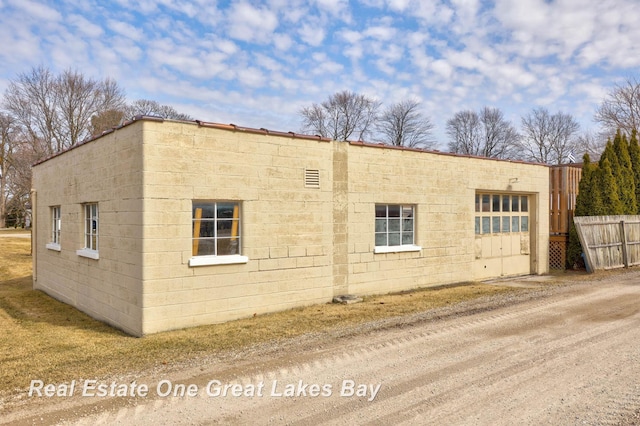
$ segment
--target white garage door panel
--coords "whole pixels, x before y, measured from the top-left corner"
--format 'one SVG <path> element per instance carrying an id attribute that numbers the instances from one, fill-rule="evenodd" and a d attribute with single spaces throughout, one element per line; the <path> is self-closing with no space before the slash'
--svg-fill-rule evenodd
<path id="1" fill-rule="evenodd" d="M 528 210 L 529 200 L 527 195 L 511 194 L 477 193 L 476 200 L 475 230 L 476 234 L 475 251 L 474 279 L 478 280 L 503 276 L 528 274 L 531 272 L 529 214 Z"/>

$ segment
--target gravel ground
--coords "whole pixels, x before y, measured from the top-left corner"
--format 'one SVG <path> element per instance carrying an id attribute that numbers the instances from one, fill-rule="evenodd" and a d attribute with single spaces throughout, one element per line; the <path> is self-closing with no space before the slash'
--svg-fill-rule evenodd
<path id="1" fill-rule="evenodd" d="M 282 342 L 258 345 L 242 352 L 233 352 L 97 383 L 132 390 L 132 381 L 149 387 L 147 396 L 81 397 L 78 389 L 74 397 L 20 397 L 2 417 L 5 424 L 169 424 L 433 424 L 472 425 L 551 424 L 638 424 L 640 420 L 640 296 L 640 271 L 632 269 L 623 273 L 603 274 L 599 278 L 558 287 L 538 278 L 499 282 L 531 289 L 512 294 L 500 295 L 413 315 L 384 320 L 301 337 Z M 183 392 L 183 396 L 172 396 L 171 392 Z"/>

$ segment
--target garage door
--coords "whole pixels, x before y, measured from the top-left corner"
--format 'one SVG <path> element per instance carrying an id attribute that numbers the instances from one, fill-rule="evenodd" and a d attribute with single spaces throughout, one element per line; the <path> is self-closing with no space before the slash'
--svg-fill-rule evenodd
<path id="1" fill-rule="evenodd" d="M 529 274 L 531 270 L 530 247 L 529 195 L 520 194 L 479 193 L 475 194 L 475 248 L 474 279 L 483 279 L 504 276 Z"/>

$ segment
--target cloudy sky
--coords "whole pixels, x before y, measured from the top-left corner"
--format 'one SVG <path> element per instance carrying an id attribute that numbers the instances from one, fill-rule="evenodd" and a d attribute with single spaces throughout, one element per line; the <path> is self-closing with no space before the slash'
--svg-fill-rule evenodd
<path id="1" fill-rule="evenodd" d="M 200 120 L 285 131 L 300 131 L 299 108 L 321 102 L 333 93 L 346 89 L 376 98 L 385 105 L 411 98 L 421 101 L 424 114 L 436 125 L 435 135 L 444 148 L 446 121 L 460 110 L 498 107 L 519 128 L 521 116 L 537 106 L 574 115 L 584 130 L 597 130 L 592 118 L 596 107 L 615 84 L 640 74 L 640 1 L 636 0 L 257 0 L 0 0 L 0 94 L 16 76 L 42 64 L 56 73 L 70 68 L 96 79 L 113 78 L 125 89 L 128 99 L 156 99 Z"/>

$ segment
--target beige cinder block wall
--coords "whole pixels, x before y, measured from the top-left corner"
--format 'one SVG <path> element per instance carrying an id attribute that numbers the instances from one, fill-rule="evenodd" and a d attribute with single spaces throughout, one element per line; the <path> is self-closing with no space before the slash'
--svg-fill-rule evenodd
<path id="1" fill-rule="evenodd" d="M 166 121 L 162 123 L 144 122 L 144 231 L 143 254 L 144 267 L 143 330 L 145 334 L 164 330 L 225 321 L 305 305 L 330 301 L 332 294 L 332 231 L 332 150 L 328 141 L 255 132 L 240 131 Z M 249 259 L 246 263 L 224 265 L 188 266 L 192 255 L 192 200 L 238 201 L 240 205 L 241 254 Z M 305 186 L 305 169 L 320 170 L 320 188 L 310 188 Z"/>
<path id="2" fill-rule="evenodd" d="M 142 123 L 136 123 L 65 152 L 33 167 L 33 185 L 35 196 L 36 231 L 34 245 L 34 287 L 99 319 L 135 335 L 142 334 L 141 312 L 142 306 L 142 145 Z M 84 248 L 84 203 L 99 203 L 99 260 L 77 255 L 77 250 Z M 51 206 L 61 206 L 61 231 L 59 248 L 46 248 L 52 240 Z"/>
<path id="3" fill-rule="evenodd" d="M 162 121 L 143 119 L 35 166 L 33 186 L 37 194 L 34 287 L 136 336 L 172 329 L 219 322 L 331 300 L 334 295 L 380 293 L 471 280 L 478 265 L 474 227 L 474 195 L 480 191 L 529 195 L 531 202 L 531 266 L 525 273 L 547 273 L 548 241 L 548 169 L 543 166 L 340 142 L 202 123 Z M 247 258 L 244 263 L 192 266 L 192 204 L 194 200 L 237 201 L 240 205 L 241 254 Z M 416 242 L 422 250 L 403 253 L 375 253 L 375 204 L 413 204 L 416 209 Z M 100 214 L 99 259 L 88 259 L 75 253 L 83 244 L 83 203 L 98 202 Z M 61 250 L 46 249 L 51 227 L 50 207 L 59 204 L 62 210 Z M 319 171 L 319 188 L 305 186 L 306 169 Z M 487 273 L 500 276 L 491 266 Z"/>
<path id="4" fill-rule="evenodd" d="M 506 194 L 529 194 L 531 215 L 531 266 L 525 273 L 540 274 L 548 272 L 548 166 L 451 155 L 442 153 L 430 153 L 357 143 L 347 145 L 348 157 L 348 245 L 346 256 L 348 268 L 348 288 L 350 293 L 361 294 L 382 293 L 435 285 L 468 281 L 488 276 L 498 277 L 503 274 L 496 268 L 490 269 L 485 276 L 474 277 L 474 265 L 484 259 L 476 259 L 474 222 L 475 212 L 475 194 L 479 191 Z M 416 210 L 415 243 L 422 248 L 419 252 L 374 253 L 375 207 L 376 203 L 414 205 Z"/>

